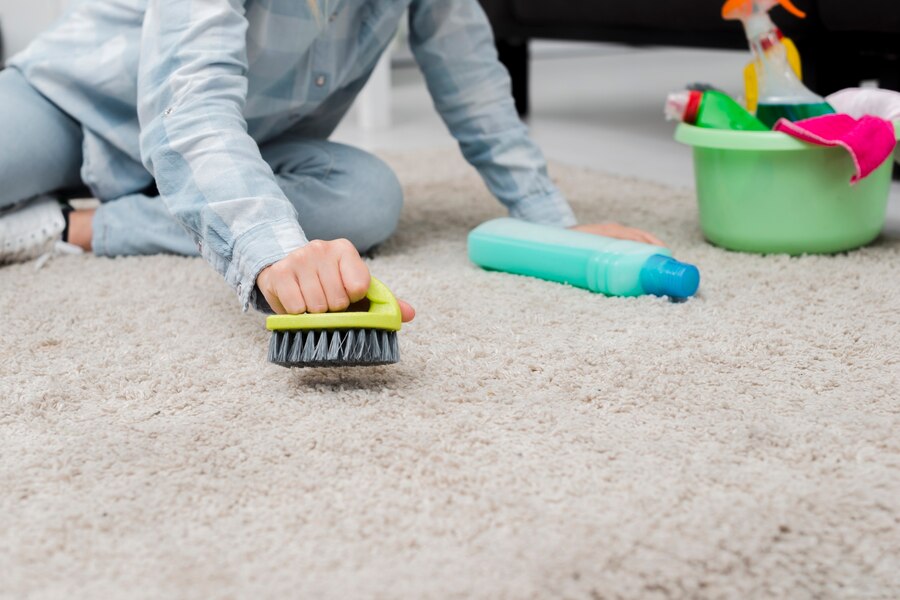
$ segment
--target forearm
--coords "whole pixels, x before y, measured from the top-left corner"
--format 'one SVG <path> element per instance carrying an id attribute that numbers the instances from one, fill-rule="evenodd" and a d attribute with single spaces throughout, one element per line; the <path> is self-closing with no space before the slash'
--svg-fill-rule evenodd
<path id="1" fill-rule="evenodd" d="M 243 3 L 236 0 L 215 0 L 202 5 L 178 0 L 150 0 L 145 18 L 141 67 L 139 75 L 139 116 L 141 123 L 141 153 L 146 168 L 154 175 L 163 201 L 172 215 L 192 235 L 201 253 L 237 292 L 245 309 L 250 301 L 255 279 L 261 269 L 308 243 L 297 221 L 296 211 L 280 189 L 268 164 L 262 159 L 257 144 L 248 134 L 243 112 L 247 90 Z"/>
<path id="2" fill-rule="evenodd" d="M 511 93 L 510 77 L 497 58 L 490 27 L 482 10 L 474 0 L 443 2 L 439 0 L 417 0 L 410 8 L 410 44 L 424 74 L 436 107 L 470 163 L 477 168 L 492 192 L 510 211 L 512 216 L 550 225 L 571 226 L 576 222 L 570 207 L 549 177 L 544 156 L 528 135 L 527 129 L 518 116 Z"/>

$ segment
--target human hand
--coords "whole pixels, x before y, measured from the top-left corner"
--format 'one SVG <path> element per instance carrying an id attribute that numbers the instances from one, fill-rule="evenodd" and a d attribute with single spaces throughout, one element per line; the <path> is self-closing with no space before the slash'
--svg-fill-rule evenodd
<path id="1" fill-rule="evenodd" d="M 651 234 L 638 229 L 624 226 L 617 223 L 600 223 L 598 224 L 589 224 L 573 226 L 571 229 L 596 235 L 604 236 L 619 239 L 634 241 L 659 246 L 664 246 L 663 242 Z"/>
<path id="2" fill-rule="evenodd" d="M 316 240 L 290 254 L 283 259 L 263 269 L 257 277 L 257 286 L 273 310 L 278 314 L 291 314 L 337 312 L 346 310 L 352 303 L 360 301 L 365 297 L 369 287 L 370 275 L 368 268 L 351 242 L 345 239 L 328 241 Z M 403 323 L 411 321 L 415 315 L 413 307 L 399 300 Z"/>

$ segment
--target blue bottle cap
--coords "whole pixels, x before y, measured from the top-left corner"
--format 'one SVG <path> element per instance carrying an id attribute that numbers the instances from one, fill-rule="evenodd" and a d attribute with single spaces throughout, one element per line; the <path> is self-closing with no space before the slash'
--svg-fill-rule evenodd
<path id="1" fill-rule="evenodd" d="M 642 287 L 646 293 L 661 296 L 668 296 L 674 298 L 687 298 L 693 296 L 699 287 L 700 277 L 699 270 L 693 265 L 681 262 L 673 258 L 663 255 L 657 254 L 648 258 L 641 270 L 640 281 Z"/>

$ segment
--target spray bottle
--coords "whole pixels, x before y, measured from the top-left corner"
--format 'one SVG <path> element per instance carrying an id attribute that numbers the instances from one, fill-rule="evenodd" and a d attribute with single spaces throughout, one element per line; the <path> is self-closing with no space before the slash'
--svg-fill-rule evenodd
<path id="1" fill-rule="evenodd" d="M 667 120 L 676 120 L 700 127 L 706 128 L 748 131 L 768 131 L 767 127 L 730 97 L 721 91 L 709 89 L 705 91 L 693 90 L 686 90 L 669 94 L 665 106 L 665 113 Z"/>
<path id="2" fill-rule="evenodd" d="M 756 70 L 759 81 L 759 96 L 756 117 L 770 128 L 782 117 L 792 121 L 833 113 L 834 109 L 822 98 L 805 87 L 797 77 L 788 60 L 787 53 L 779 31 L 768 15 L 768 11 L 779 4 L 797 17 L 804 18 L 805 14 L 794 6 L 790 0 L 728 0 L 722 8 L 722 17 L 728 20 L 738 20 L 742 22 L 756 62 Z"/>
<path id="3" fill-rule="evenodd" d="M 468 237 L 468 252 L 471 260 L 483 268 L 539 278 L 584 288 L 596 293 L 617 296 L 636 296 L 650 294 L 683 300 L 694 295 L 699 285 L 699 271 L 695 266 L 675 260 L 668 249 L 638 242 L 615 239 L 562 228 L 539 225 L 512 218 L 501 218 L 486 222 L 475 228 Z"/>
<path id="4" fill-rule="evenodd" d="M 745 66 L 744 73 L 745 97 L 746 107 L 748 111 L 755 114 L 758 106 L 759 92 L 759 77 L 757 73 L 757 62 L 752 60 Z M 802 67 L 800 55 L 795 44 L 790 38 L 785 37 L 779 29 L 777 33 L 785 49 L 788 62 L 797 78 L 802 81 Z"/>

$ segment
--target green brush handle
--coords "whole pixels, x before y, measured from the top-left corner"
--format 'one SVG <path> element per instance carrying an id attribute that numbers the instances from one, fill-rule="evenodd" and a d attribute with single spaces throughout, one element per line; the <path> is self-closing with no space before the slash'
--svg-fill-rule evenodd
<path id="1" fill-rule="evenodd" d="M 376 278 L 371 277 L 369 289 L 366 296 L 370 303 L 369 311 L 365 312 L 333 312 L 314 314 L 310 313 L 295 315 L 272 315 L 267 318 L 266 326 L 269 331 L 303 330 L 352 329 L 375 329 L 397 331 L 401 329 L 402 320 L 399 304 L 389 289 Z"/>

